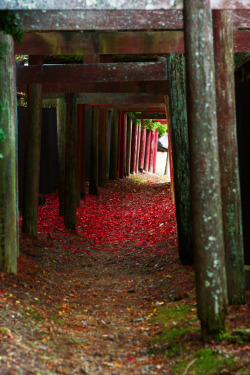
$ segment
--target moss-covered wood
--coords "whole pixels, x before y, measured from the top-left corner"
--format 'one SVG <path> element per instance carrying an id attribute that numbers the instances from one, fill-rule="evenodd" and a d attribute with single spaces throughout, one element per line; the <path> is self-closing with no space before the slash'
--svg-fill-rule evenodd
<path id="1" fill-rule="evenodd" d="M 221 180 L 222 213 L 223 217 L 224 240 L 228 294 L 229 304 L 245 304 L 246 300 L 245 289 L 244 254 L 241 214 L 240 187 L 239 180 L 238 155 L 236 130 L 235 97 L 233 57 L 232 11 L 214 11 L 213 15 L 214 31 L 214 43 L 216 78 L 217 112 L 219 149 Z"/>
<path id="2" fill-rule="evenodd" d="M 111 135 L 110 154 L 110 168 L 109 175 L 110 179 L 115 180 L 117 177 L 117 158 L 118 138 L 118 111 L 117 109 L 113 109 L 111 115 Z"/>
<path id="3" fill-rule="evenodd" d="M 0 62 L 0 128 L 4 131 L 6 138 L 3 143 L 0 143 L 0 152 L 3 156 L 0 160 L 0 270 L 13 273 L 17 273 L 18 238 L 18 220 L 17 197 L 17 169 L 16 146 L 17 140 L 16 136 L 17 132 L 16 115 L 15 77 L 15 70 L 14 47 L 13 38 L 9 35 L 0 34 L 0 42 L 9 44 L 8 52 L 4 55 Z"/>
<path id="4" fill-rule="evenodd" d="M 59 190 L 59 216 L 64 216 L 64 205 L 65 183 L 65 139 L 66 117 L 66 104 L 64 99 L 57 99 L 57 134 L 58 156 L 58 168 Z"/>
<path id="5" fill-rule="evenodd" d="M 94 195 L 98 195 L 98 130 L 99 114 L 99 110 L 97 106 L 92 106 L 91 111 L 91 131 L 90 152 L 90 168 L 89 189 L 89 193 Z"/>
<path id="6" fill-rule="evenodd" d="M 188 129 L 186 103 L 185 72 L 185 60 L 184 55 L 176 54 L 170 54 L 167 60 L 167 64 L 169 79 L 168 112 L 170 117 L 169 120 L 170 126 L 168 126 L 171 145 L 174 179 L 174 185 L 176 212 L 177 227 L 179 256 L 182 264 L 189 265 L 193 264 L 192 233 L 191 202 L 190 183 L 190 169 L 189 148 Z"/>
<path id="7" fill-rule="evenodd" d="M 77 175 L 78 171 L 77 158 L 77 100 L 75 94 L 67 94 L 66 99 L 66 120 L 65 143 L 65 195 L 64 218 L 65 228 L 71 230 L 76 231 L 76 221 L 77 199 L 77 195 L 78 191 L 77 186 Z"/>
<path id="8" fill-rule="evenodd" d="M 25 156 L 23 198 L 23 209 L 22 232 L 37 235 L 38 229 L 38 203 L 39 189 L 40 161 L 41 139 L 42 113 L 42 84 L 32 84 L 27 86 L 27 114 L 26 133 Z M 43 56 L 29 56 L 29 65 L 40 65 L 43 61 Z"/>
<path id="9" fill-rule="evenodd" d="M 184 14 L 187 73 L 187 107 L 188 111 L 191 179 L 191 205 L 193 225 L 193 239 L 195 258 L 195 270 L 197 297 L 197 308 L 202 330 L 202 339 L 207 340 L 225 329 L 225 317 L 227 302 L 227 291 L 224 258 L 223 226 L 222 222 L 220 178 L 218 146 L 216 108 L 215 83 L 212 14 L 209 0 L 203 0 L 199 2 L 195 0 L 185 0 Z"/>

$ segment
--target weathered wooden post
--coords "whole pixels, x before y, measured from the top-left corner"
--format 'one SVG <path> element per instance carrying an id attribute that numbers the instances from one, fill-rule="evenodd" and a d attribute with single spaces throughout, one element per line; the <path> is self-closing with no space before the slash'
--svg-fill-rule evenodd
<path id="1" fill-rule="evenodd" d="M 126 176 L 129 176 L 130 172 L 131 156 L 131 149 L 132 131 L 132 125 L 133 121 L 132 118 L 131 118 L 127 116 L 127 135 L 126 152 Z"/>
<path id="2" fill-rule="evenodd" d="M 121 115 L 121 135 L 120 154 L 120 166 L 119 177 L 122 178 L 124 177 L 125 169 L 125 160 L 126 142 L 126 125 L 124 112 L 122 110 Z"/>
<path id="3" fill-rule="evenodd" d="M 30 84 L 27 88 L 27 114 L 26 133 L 24 177 L 23 200 L 23 209 L 22 232 L 37 235 L 38 229 L 38 208 L 39 188 L 40 166 L 41 136 L 42 114 L 42 84 Z M 41 65 L 43 62 L 43 56 L 29 56 L 29 65 Z"/>
<path id="4" fill-rule="evenodd" d="M 97 106 L 92 106 L 91 123 L 91 138 L 90 159 L 90 170 L 89 189 L 89 193 L 94 195 L 98 195 L 98 128 L 99 110 Z"/>
<path id="5" fill-rule="evenodd" d="M 215 84 L 213 42 L 213 35 L 212 14 L 209 0 L 184 0 L 184 13 L 185 39 L 187 66 L 187 105 L 188 111 L 191 177 L 191 203 L 193 226 L 193 236 L 197 298 L 197 308 L 202 330 L 202 338 L 205 340 L 216 335 L 225 329 L 225 317 L 227 301 L 227 290 L 225 272 L 223 230 L 221 206 L 220 177 L 217 130 Z"/>
<path id="6" fill-rule="evenodd" d="M 172 150 L 171 139 L 170 135 L 171 131 L 171 121 L 169 111 L 169 107 L 168 100 L 166 96 L 164 96 L 165 106 L 165 110 L 168 126 L 168 155 L 169 159 L 170 177 L 170 187 L 172 199 L 173 204 L 175 204 L 174 185 L 174 176 L 173 167 Z"/>
<path id="7" fill-rule="evenodd" d="M 135 174 L 136 170 L 136 163 L 137 147 L 138 129 L 138 125 L 133 120 L 132 136 L 131 153 L 131 163 L 130 172 L 133 174 Z"/>
<path id="8" fill-rule="evenodd" d="M 15 65 L 14 48 L 14 44 L 12 36 L 4 34 L 0 31 L 0 42 L 9 44 L 7 52 L 0 61 L 0 101 L 1 105 L 0 112 L 0 128 L 4 131 L 6 138 L 3 143 L 0 143 L 0 152 L 3 156 L 0 160 L 0 270 L 13 273 L 17 273 L 18 239 L 18 215 L 17 165 L 17 134 L 16 111 Z"/>
<path id="9" fill-rule="evenodd" d="M 158 131 L 155 131 L 155 146 L 154 151 L 153 166 L 153 172 L 155 175 L 156 171 L 156 167 L 157 157 L 158 139 L 158 133 L 159 135 Z"/>
<path id="10" fill-rule="evenodd" d="M 113 180 L 117 179 L 117 156 L 118 136 L 118 110 L 113 108 L 111 116 L 111 135 L 110 154 L 110 169 L 109 178 Z"/>
<path id="11" fill-rule="evenodd" d="M 225 251 L 225 255 L 229 304 L 246 304 L 245 287 L 244 258 L 243 236 L 242 232 L 240 190 L 238 162 L 238 157 L 236 127 L 235 104 L 234 70 L 233 63 L 233 45 L 232 22 L 232 11 L 213 11 L 214 33 L 214 43 L 216 82 L 218 132 L 221 181 L 222 212 L 223 222 Z"/>
<path id="12" fill-rule="evenodd" d="M 176 212 L 178 239 L 179 256 L 182 264 L 189 265 L 193 264 L 192 233 L 191 201 L 190 180 L 190 167 L 189 148 L 188 129 L 186 103 L 185 72 L 185 59 L 183 54 L 170 54 L 167 59 L 167 65 L 169 80 L 169 93 L 167 101 L 169 118 L 169 133 L 171 146 L 174 178 L 174 189 Z"/>
<path id="13" fill-rule="evenodd" d="M 146 135 L 147 129 L 145 127 L 145 120 L 142 120 L 141 137 L 140 147 L 139 164 L 139 169 L 142 173 L 143 171 L 144 165 L 145 153 L 146 139 Z"/>
<path id="14" fill-rule="evenodd" d="M 78 104 L 77 107 L 78 131 L 79 129 L 79 142 L 78 142 L 80 147 L 79 158 L 80 158 L 79 162 L 79 166 L 80 186 L 80 196 L 83 200 L 85 197 L 85 187 L 86 183 L 85 166 L 85 105 L 83 104 Z"/>
<path id="15" fill-rule="evenodd" d="M 78 189 L 77 188 L 77 175 L 78 171 L 77 158 L 77 99 L 75 94 L 66 94 L 66 119 L 65 142 L 65 197 L 64 214 L 64 218 L 65 228 L 75 231 L 76 229 L 76 220 L 77 198 Z"/>
<path id="16" fill-rule="evenodd" d="M 151 130 L 147 130 L 146 139 L 145 156 L 144 167 L 144 169 L 147 173 L 149 170 L 149 164 L 150 152 L 151 138 L 152 132 Z"/>
<path id="17" fill-rule="evenodd" d="M 64 216 L 64 210 L 65 188 L 65 140 L 66 118 L 66 106 L 65 99 L 57 99 L 57 134 L 58 156 L 58 168 L 59 190 L 59 216 Z"/>
<path id="18" fill-rule="evenodd" d="M 98 138 L 98 186 L 102 187 L 105 185 L 106 179 L 106 149 L 107 145 L 106 132 L 107 114 L 107 110 L 105 109 L 100 109 L 99 112 L 99 118 L 98 133 L 99 131 Z"/>
<path id="19" fill-rule="evenodd" d="M 149 166 L 149 172 L 153 173 L 153 162 L 155 146 L 155 134 L 156 130 L 152 130 L 151 137 L 150 149 Z"/>

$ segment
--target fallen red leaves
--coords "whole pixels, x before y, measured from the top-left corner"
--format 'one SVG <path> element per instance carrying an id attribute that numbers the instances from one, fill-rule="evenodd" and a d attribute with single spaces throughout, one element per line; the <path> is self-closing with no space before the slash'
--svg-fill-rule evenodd
<path id="1" fill-rule="evenodd" d="M 77 231 L 97 249 L 101 250 L 106 249 L 110 252 L 114 251 L 118 252 L 132 244 L 134 252 L 139 247 L 141 252 L 153 256 L 159 253 L 163 254 L 164 250 L 162 244 L 167 241 L 169 245 L 176 245 L 176 232 L 175 207 L 172 203 L 171 196 L 169 190 L 169 184 L 165 183 L 165 189 L 155 183 L 147 184 L 145 188 L 142 183 L 139 188 L 137 183 L 130 183 L 125 191 L 125 188 L 121 194 L 121 181 L 117 181 L 116 183 L 110 184 L 110 189 L 100 189 L 101 200 L 99 197 L 88 195 L 85 201 L 82 201 L 77 213 Z M 62 236 L 70 236 L 69 232 L 65 231 L 64 226 L 63 218 L 58 216 L 59 208 L 59 203 L 57 194 L 52 194 L 46 197 L 46 204 L 39 207 L 39 234 L 43 234 L 59 238 Z M 84 243 L 81 249 L 84 251 Z"/>

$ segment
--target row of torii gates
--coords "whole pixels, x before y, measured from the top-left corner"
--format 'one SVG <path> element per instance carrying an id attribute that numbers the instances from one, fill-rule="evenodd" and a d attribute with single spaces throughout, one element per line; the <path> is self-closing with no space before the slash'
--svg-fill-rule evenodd
<path id="1" fill-rule="evenodd" d="M 1 162 L 0 201 L 0 265 L 3 270 L 16 272 L 18 245 L 16 132 L 16 83 L 18 91 L 28 91 L 28 139 L 27 148 L 29 163 L 25 168 L 30 180 L 30 189 L 25 192 L 27 202 L 35 197 L 26 214 L 27 229 L 37 221 L 37 203 L 38 187 L 31 182 L 38 180 L 40 121 L 42 99 L 64 99 L 66 104 L 66 144 L 65 177 L 67 189 L 64 205 L 71 221 L 76 212 L 76 203 L 72 201 L 75 179 L 72 164 L 76 162 L 76 103 L 92 104 L 92 139 L 95 143 L 98 132 L 98 112 L 103 104 L 114 109 L 112 126 L 117 127 L 117 109 L 142 111 L 152 109 L 159 112 L 163 109 L 168 119 L 173 161 L 179 248 L 182 261 L 186 263 L 190 262 L 193 248 L 195 254 L 198 309 L 204 335 L 224 328 L 224 317 L 228 290 L 229 303 L 245 303 L 243 246 L 241 224 L 241 211 L 235 117 L 233 53 L 250 51 L 250 0 L 138 0 L 63 0 L 58 4 L 58 0 L 0 0 L 0 10 L 10 10 L 18 16 L 25 32 L 22 45 L 15 44 L 10 35 L 1 35 L 1 40 L 9 42 L 10 48 L 0 67 L 0 95 L 2 104 L 1 125 L 7 137 L 3 145 L 4 158 Z M 83 64 L 43 65 L 45 55 L 84 55 Z M 18 67 L 15 73 L 14 54 L 30 55 L 30 65 Z M 133 54 L 134 60 L 124 61 Z"/>

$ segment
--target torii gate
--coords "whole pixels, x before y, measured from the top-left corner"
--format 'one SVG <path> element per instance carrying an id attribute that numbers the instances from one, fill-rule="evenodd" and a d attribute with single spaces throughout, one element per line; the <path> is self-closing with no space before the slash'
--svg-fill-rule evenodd
<path id="1" fill-rule="evenodd" d="M 193 227 L 193 234 L 196 262 L 199 266 L 196 273 L 198 300 L 198 313 L 202 323 L 203 337 L 212 332 L 223 329 L 226 300 L 225 286 L 223 224 L 227 258 L 227 249 L 232 241 L 231 252 L 236 254 L 237 250 L 242 247 L 242 235 L 232 236 L 235 226 L 240 234 L 240 222 L 238 213 L 240 209 L 237 158 L 234 123 L 234 107 L 231 64 L 232 60 L 232 20 L 234 29 L 233 38 L 235 51 L 249 51 L 249 30 L 238 30 L 242 28 L 249 28 L 250 6 L 249 0 L 203 0 L 198 2 L 194 0 L 177 1 L 173 4 L 172 0 L 141 0 L 136 3 L 132 0 L 107 1 L 63 0 L 58 11 L 58 1 L 31 0 L 0 0 L 0 10 L 9 9 L 18 12 L 26 30 L 53 31 L 74 31 L 73 33 L 25 34 L 23 48 L 15 47 L 11 37 L 2 35 L 2 39 L 10 44 L 11 48 L 1 67 L 1 98 L 6 109 L 3 113 L 3 123 L 7 138 L 5 145 L 6 151 L 0 190 L 1 208 L 1 241 L 0 246 L 2 267 L 15 273 L 18 248 L 17 213 L 16 206 L 16 177 L 15 146 L 16 142 L 14 53 L 23 53 L 32 55 L 81 53 L 85 50 L 84 54 L 183 53 L 185 38 L 187 71 L 187 87 L 189 130 Z M 171 112 L 180 110 L 173 102 L 178 96 L 174 86 L 170 88 L 170 101 Z M 171 57 L 168 66 L 177 69 L 183 64 Z M 77 30 L 88 30 L 101 31 L 98 35 L 87 35 Z M 220 179 L 222 183 L 223 209 L 224 220 L 222 223 Z M 215 85 L 214 52 L 217 78 L 217 85 Z M 220 146 L 221 174 L 220 174 L 218 140 Z M 239 272 L 239 263 L 232 273 Z M 224 113 L 230 113 L 229 117 L 224 118 Z M 218 113 L 216 117 L 216 94 Z M 174 122 L 172 117 L 172 128 L 174 131 Z M 230 147 L 230 158 L 227 152 Z M 181 79 L 178 84 L 183 85 Z M 217 116 L 219 126 L 217 130 Z M 213 22 L 211 9 L 213 9 Z"/>

